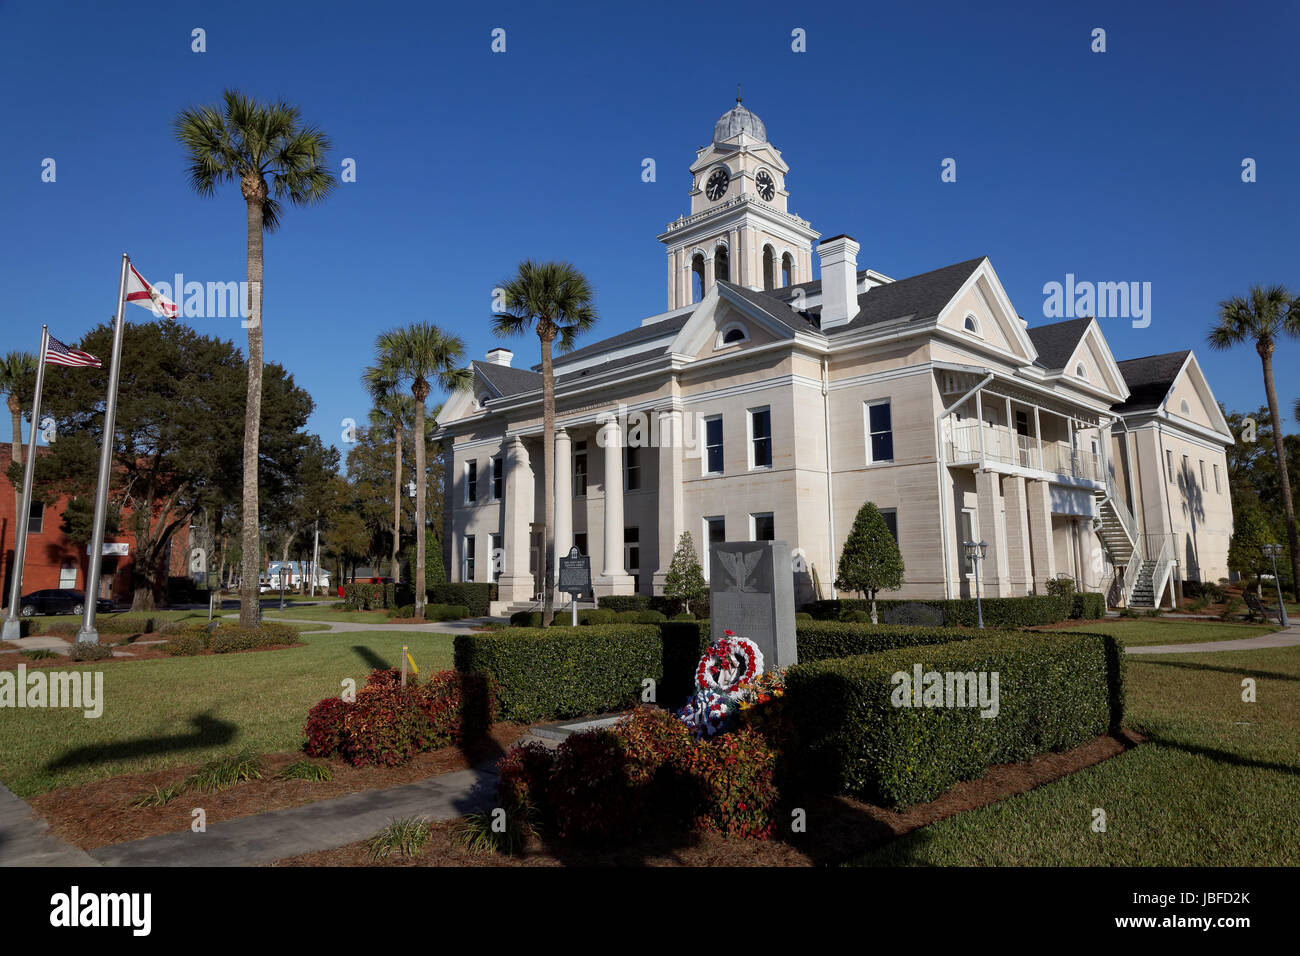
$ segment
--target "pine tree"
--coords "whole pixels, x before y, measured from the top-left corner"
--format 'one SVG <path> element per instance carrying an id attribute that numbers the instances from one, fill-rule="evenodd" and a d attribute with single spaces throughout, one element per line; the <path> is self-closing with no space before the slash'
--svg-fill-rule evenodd
<path id="1" fill-rule="evenodd" d="M 876 597 L 878 590 L 897 590 L 902 586 L 904 578 L 904 565 L 897 542 L 873 502 L 868 501 L 859 509 L 840 557 L 835 585 L 836 589 L 866 594 L 871 599 L 871 622 L 878 623 Z"/>
<path id="2" fill-rule="evenodd" d="M 664 593 L 666 597 L 683 602 L 686 611 L 690 613 L 690 602 L 701 600 L 707 596 L 708 592 L 701 565 L 693 545 L 693 540 L 690 531 L 684 531 L 680 538 L 664 582 Z"/>

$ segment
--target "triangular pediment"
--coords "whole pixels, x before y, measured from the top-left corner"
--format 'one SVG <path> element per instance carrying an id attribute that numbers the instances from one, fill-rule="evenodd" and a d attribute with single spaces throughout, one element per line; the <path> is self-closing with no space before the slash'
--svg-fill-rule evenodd
<path id="1" fill-rule="evenodd" d="M 1027 365 L 1033 362 L 1037 354 L 1024 326 L 989 261 L 984 258 L 940 312 L 937 319 L 937 329 L 948 337 L 980 350 L 992 350 L 1019 364 Z"/>

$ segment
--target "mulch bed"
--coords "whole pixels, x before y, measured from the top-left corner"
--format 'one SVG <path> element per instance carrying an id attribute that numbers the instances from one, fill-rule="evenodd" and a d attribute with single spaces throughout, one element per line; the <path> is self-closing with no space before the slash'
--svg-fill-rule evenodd
<path id="1" fill-rule="evenodd" d="M 202 806 L 209 824 L 345 795 L 363 790 L 388 788 L 422 780 L 430 776 L 467 769 L 502 755 L 527 729 L 525 725 L 502 723 L 493 726 L 489 734 L 462 747 L 455 746 L 419 754 L 405 766 L 356 768 L 336 760 L 326 761 L 334 773 L 330 781 L 282 780 L 274 779 L 280 768 L 304 756 L 297 752 L 263 755 L 262 778 L 214 792 L 187 791 L 162 807 L 131 808 L 129 802 L 156 787 L 178 782 L 199 766 L 195 764 L 147 773 L 124 775 L 75 787 L 56 790 L 31 798 L 28 803 L 49 822 L 53 833 L 86 850 L 121 842 L 190 829 L 192 809 Z"/>
<path id="2" fill-rule="evenodd" d="M 996 803 L 1117 755 L 1144 741 L 1136 732 L 1126 731 L 1118 737 L 1102 736 L 1068 751 L 1043 755 L 1028 762 L 990 767 L 982 779 L 961 783 L 932 802 L 891 810 L 846 797 L 817 796 L 799 802 L 807 813 L 806 833 L 781 833 L 767 841 L 678 831 L 651 832 L 636 842 L 620 846 L 582 846 L 547 842 L 531 835 L 522 852 L 515 856 L 470 852 L 453 842 L 454 821 L 432 825 L 432 837 L 420 853 L 410 858 L 393 857 L 372 863 L 363 843 L 280 860 L 276 866 L 815 866 L 844 863 L 910 831 L 965 811 Z"/>

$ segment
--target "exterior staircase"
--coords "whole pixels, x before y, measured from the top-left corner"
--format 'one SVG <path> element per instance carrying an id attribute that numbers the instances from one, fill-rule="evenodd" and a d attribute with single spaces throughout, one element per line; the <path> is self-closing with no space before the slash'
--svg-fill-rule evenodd
<path id="1" fill-rule="evenodd" d="M 1122 603 L 1133 607 L 1135 594 L 1141 579 L 1141 569 L 1145 567 L 1140 538 L 1135 520 L 1124 501 L 1119 497 L 1112 477 L 1107 473 L 1105 488 L 1096 490 L 1097 513 L 1094 519 L 1094 528 L 1115 569 L 1106 588 L 1108 605 L 1113 606 Z"/>
<path id="2" fill-rule="evenodd" d="M 1155 579 L 1157 567 L 1157 560 L 1143 560 L 1140 565 L 1136 579 L 1131 590 L 1128 595 L 1128 606 L 1136 608 L 1154 608 L 1156 600 L 1155 589 Z"/>

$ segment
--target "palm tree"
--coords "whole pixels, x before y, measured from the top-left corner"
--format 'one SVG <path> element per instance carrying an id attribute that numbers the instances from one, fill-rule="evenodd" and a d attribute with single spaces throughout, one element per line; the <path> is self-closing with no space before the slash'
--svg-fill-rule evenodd
<path id="1" fill-rule="evenodd" d="M 1298 536 L 1275 385 L 1272 362 L 1278 337 L 1300 337 L 1300 299 L 1293 298 L 1287 289 L 1279 285 L 1251 287 L 1246 296 L 1227 299 L 1219 303 L 1219 321 L 1208 333 L 1208 342 L 1211 348 L 1222 351 L 1253 340 L 1262 365 L 1267 402 L 1272 421 L 1274 449 L 1277 456 L 1293 575 L 1294 587 L 1300 587 L 1300 540 Z"/>
<path id="2" fill-rule="evenodd" d="M 181 110 L 175 121 L 173 130 L 188 154 L 190 186 L 201 196 L 213 196 L 219 184 L 237 181 L 247 209 L 247 253 L 249 357 L 243 459 L 241 625 L 253 626 L 257 618 L 259 533 L 258 469 L 263 360 L 262 303 L 263 235 L 279 226 L 284 201 L 301 207 L 322 201 L 336 183 L 323 158 L 330 145 L 325 133 L 301 122 L 299 109 L 283 101 L 264 104 L 237 91 L 226 90 L 222 104 Z"/>
<path id="3" fill-rule="evenodd" d="M 12 460 L 20 465 L 23 461 L 22 441 L 21 432 L 22 400 L 27 397 L 25 393 L 32 386 L 28 379 L 35 372 L 37 361 L 32 353 L 11 350 L 0 362 L 0 394 L 7 396 L 8 407 L 12 417 Z"/>
<path id="4" fill-rule="evenodd" d="M 426 404 L 433 382 L 449 392 L 470 388 L 473 380 L 470 370 L 461 366 L 464 355 L 464 342 L 458 337 L 447 334 L 432 324 L 416 323 L 409 326 L 384 332 L 376 340 L 377 366 L 392 374 L 397 382 L 410 382 L 414 405 L 414 427 L 416 499 L 416 566 L 414 576 L 415 618 L 422 619 L 427 593 L 425 588 L 426 510 Z"/>
<path id="5" fill-rule="evenodd" d="M 555 568 L 554 499 L 550 483 L 554 470 L 555 405 L 552 348 L 557 341 L 561 352 L 572 350 L 578 335 L 594 326 L 597 315 L 592 303 L 593 291 L 587 278 L 570 263 L 525 261 L 520 264 L 516 275 L 501 284 L 504 311 L 493 315 L 494 333 L 504 336 L 523 334 L 532 328 L 539 337 L 542 357 L 544 434 L 543 439 L 544 538 L 545 542 L 543 624 L 549 627 L 553 618 L 553 597 Z"/>
<path id="6" fill-rule="evenodd" d="M 394 483 L 393 536 L 391 560 L 392 576 L 395 582 L 399 576 L 400 529 L 402 492 L 403 436 L 404 429 L 409 426 L 414 414 L 414 402 L 411 396 L 400 392 L 400 376 L 385 364 L 377 364 L 367 368 L 363 374 L 363 383 L 374 404 L 374 409 L 371 414 L 372 423 L 377 425 L 386 424 L 392 427 L 395 441 L 394 462 Z"/>

